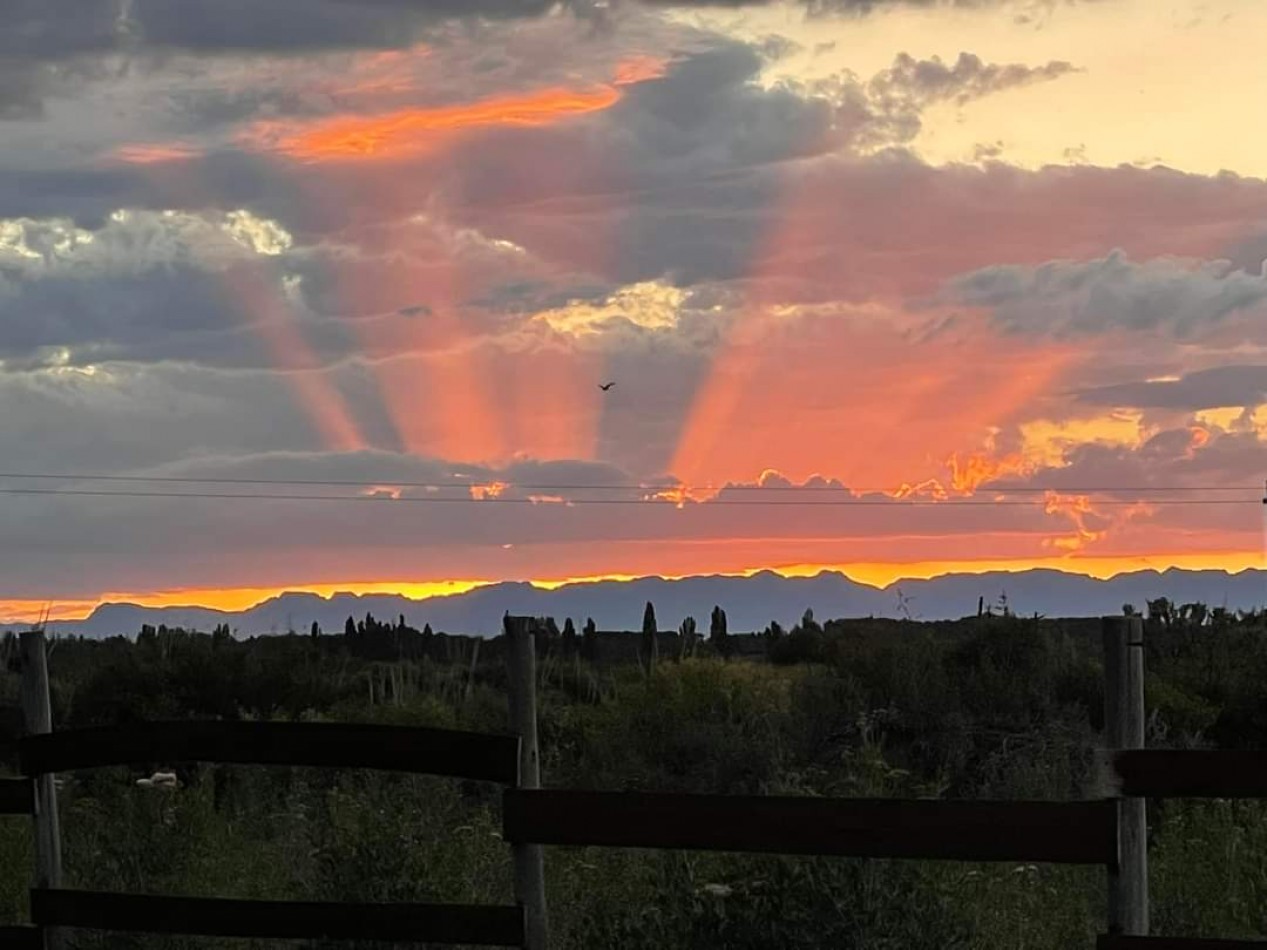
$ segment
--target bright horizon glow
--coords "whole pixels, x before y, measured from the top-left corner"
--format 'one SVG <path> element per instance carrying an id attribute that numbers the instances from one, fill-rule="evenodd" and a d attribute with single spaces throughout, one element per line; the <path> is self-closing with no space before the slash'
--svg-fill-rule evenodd
<path id="1" fill-rule="evenodd" d="M 1104 580 L 1128 573 L 1152 570 L 1220 570 L 1232 574 L 1266 567 L 1262 550 L 1190 554 L 1183 553 L 1106 556 L 1063 556 L 1017 560 L 932 561 L 868 563 L 812 563 L 769 565 L 737 571 L 700 572 L 693 574 L 611 574 L 525 581 L 538 589 L 555 590 L 570 585 L 606 582 L 628 582 L 650 576 L 672 581 L 705 576 L 749 577 L 768 571 L 787 578 L 808 578 L 823 573 L 840 573 L 854 582 L 881 589 L 901 581 L 926 580 L 951 575 L 1024 572 L 1031 570 L 1052 570 Z M 0 600 L 0 624 L 26 624 L 39 622 L 47 609 L 49 622 L 71 622 L 86 619 L 97 607 L 107 604 L 125 604 L 150 608 L 214 609 L 229 612 L 244 612 L 285 593 L 314 594 L 328 601 L 336 594 L 373 595 L 398 595 L 417 601 L 453 596 L 500 583 L 524 583 L 511 579 L 493 579 L 405 582 L 357 582 L 290 585 L 264 588 L 194 589 L 149 592 L 105 592 L 96 600 L 49 601 L 41 600 Z"/>

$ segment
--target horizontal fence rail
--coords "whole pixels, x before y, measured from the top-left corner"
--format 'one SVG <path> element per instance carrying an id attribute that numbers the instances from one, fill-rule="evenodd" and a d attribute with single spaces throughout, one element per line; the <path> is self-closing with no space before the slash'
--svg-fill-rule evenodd
<path id="1" fill-rule="evenodd" d="M 31 893 L 31 916 L 36 925 L 145 933 L 273 939 L 358 939 L 520 947 L 524 938 L 524 913 L 519 906 L 422 904 L 369 904 L 314 902 L 284 902 L 123 894 L 55 889 L 34 889 Z"/>
<path id="2" fill-rule="evenodd" d="M 1191 750 L 1139 749 L 1115 752 L 1110 755 L 1108 781 L 1110 793 L 1128 797 L 1195 798 L 1267 798 L 1267 750 Z"/>
<path id="3" fill-rule="evenodd" d="M 678 794 L 507 789 L 503 801 L 504 837 L 510 841 L 547 845 L 600 846 L 841 856 L 1116 865 L 1117 858 L 1116 803 L 1110 800 L 1079 802 L 990 802 L 921 800 L 835 799 L 808 797 L 724 796 Z"/>
<path id="4" fill-rule="evenodd" d="M 184 721 L 180 722 L 151 722 L 68 730 L 24 737 L 19 741 L 20 767 L 27 776 L 86 768 L 158 762 L 193 762 L 377 769 L 438 775 L 511 784 L 517 783 L 519 737 L 399 726 L 311 722 L 231 721 Z"/>
<path id="5" fill-rule="evenodd" d="M 1101 935 L 1097 941 L 1097 950 L 1267 950 L 1267 941 L 1197 938 L 1163 937 L 1112 935 Z"/>
<path id="6" fill-rule="evenodd" d="M 35 810 L 34 790 L 32 782 L 26 778 L 13 779 L 9 778 L 0 778 L 0 815 L 32 815 Z"/>
<path id="7" fill-rule="evenodd" d="M 44 939 L 39 928 L 30 926 L 12 925 L 0 925 L 0 946 L 7 950 L 45 950 Z"/>

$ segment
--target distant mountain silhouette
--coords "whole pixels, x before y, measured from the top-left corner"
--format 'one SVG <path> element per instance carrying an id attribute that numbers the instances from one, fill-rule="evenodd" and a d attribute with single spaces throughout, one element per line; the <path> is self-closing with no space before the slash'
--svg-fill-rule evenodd
<path id="1" fill-rule="evenodd" d="M 238 613 L 195 607 L 148 608 L 130 604 L 102 604 L 86 620 L 49 624 L 49 630 L 94 636 L 135 635 L 143 624 L 176 626 L 207 631 L 224 622 L 241 636 L 307 631 L 315 619 L 328 634 L 340 633 L 349 614 L 359 619 L 368 612 L 381 619 L 404 617 L 409 624 L 451 633 L 497 635 L 504 613 L 572 618 L 578 627 L 590 616 L 602 630 L 639 630 L 646 601 L 652 601 L 663 629 L 675 629 L 688 614 L 704 629 L 713 605 L 725 608 L 732 632 L 761 630 L 773 620 L 789 628 L 811 607 L 819 619 L 876 616 L 931 620 L 952 619 L 976 613 L 979 597 L 997 610 L 1002 598 L 1014 614 L 1054 617 L 1080 617 L 1118 614 L 1127 602 L 1143 611 L 1148 600 L 1164 596 L 1176 603 L 1197 602 L 1234 609 L 1254 609 L 1267 605 L 1267 571 L 1145 571 L 1123 574 L 1106 581 L 1044 568 L 1016 573 L 954 574 L 927 580 L 903 580 L 881 589 L 856 582 L 834 571 L 807 578 L 788 578 L 766 571 L 749 577 L 703 576 L 672 580 L 651 577 L 628 581 L 584 582 L 547 591 L 522 582 L 495 583 L 463 594 L 416 600 L 396 595 L 339 593 L 328 599 L 310 593 L 285 593 Z"/>

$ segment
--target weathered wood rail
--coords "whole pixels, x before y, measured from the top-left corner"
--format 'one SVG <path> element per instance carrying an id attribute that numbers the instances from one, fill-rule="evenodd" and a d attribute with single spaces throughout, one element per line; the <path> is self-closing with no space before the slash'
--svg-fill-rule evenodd
<path id="1" fill-rule="evenodd" d="M 31 894 L 31 910 L 34 924 L 116 931 L 269 939 L 364 939 L 388 941 L 413 941 L 519 947 L 524 941 L 523 908 L 516 906 L 496 906 L 412 903 L 378 904 L 331 902 L 293 902 L 177 897 L 93 892 L 63 889 L 34 889 Z"/>
<path id="2" fill-rule="evenodd" d="M 1248 799 L 1267 798 L 1267 754 L 1258 750 L 1199 750 L 1138 749 L 1113 752 L 1109 758 L 1108 791 L 1114 795 L 1145 798 L 1231 798 Z"/>
<path id="3" fill-rule="evenodd" d="M 1116 861 L 1117 851 L 1114 802 L 1039 802 L 860 799 L 541 790 L 508 790 L 502 800 L 505 839 L 551 845 L 721 851 L 849 857 L 1018 862 L 1024 861 L 1108 866 Z"/>
<path id="4" fill-rule="evenodd" d="M 22 778 L 0 780 L 0 813 L 33 815 L 36 827 L 37 872 L 31 894 L 32 925 L 0 927 L 0 946 L 18 950 L 55 948 L 67 928 L 233 937 L 359 939 L 546 948 L 542 846 L 591 846 L 909 859 L 1063 863 L 1105 867 L 1110 897 L 1109 933 L 1098 937 L 1096 950 L 1232 950 L 1267 947 L 1267 942 L 1147 936 L 1147 888 L 1135 875 L 1146 871 L 1144 846 L 1143 810 L 1124 807 L 1148 797 L 1267 798 L 1267 752 L 1150 750 L 1119 747 L 1142 717 L 1142 669 L 1124 650 L 1142 645 L 1142 630 L 1127 617 L 1105 621 L 1106 679 L 1106 721 L 1117 746 L 1105 754 L 1105 797 L 1073 802 L 890 800 L 577 791 L 539 788 L 532 620 L 507 617 L 514 735 L 488 735 L 446 730 L 328 723 L 234 722 L 152 722 L 126 726 L 55 731 L 39 715 L 48 695 L 47 671 L 42 661 L 24 665 L 24 697 L 36 709 L 35 726 L 17 744 Z M 488 781 L 503 785 L 503 837 L 515 850 L 515 904 L 501 905 L 308 903 L 88 892 L 61 887 L 55 796 L 42 809 L 39 788 L 51 789 L 55 772 L 110 766 L 196 761 L 242 764 L 385 769 Z M 23 634 L 24 655 L 44 654 L 43 633 Z"/>
<path id="5" fill-rule="evenodd" d="M 210 720 L 206 721 L 145 722 L 119 726 L 93 727 L 29 736 L 19 742 L 20 771 L 29 776 L 108 766 L 174 762 L 202 762 L 383 770 L 454 777 L 512 785 L 518 782 L 520 740 L 515 736 L 397 726 L 311 722 Z"/>

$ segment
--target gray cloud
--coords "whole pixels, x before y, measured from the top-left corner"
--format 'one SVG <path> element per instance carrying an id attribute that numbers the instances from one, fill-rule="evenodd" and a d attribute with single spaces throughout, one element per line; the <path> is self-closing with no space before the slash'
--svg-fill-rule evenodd
<path id="1" fill-rule="evenodd" d="M 12 497 L 0 511 L 0 524 L 10 542 L 0 559 L 6 594 L 72 596 L 97 590 L 258 584 L 260 570 L 271 563 L 270 579 L 286 582 L 276 565 L 289 562 L 307 579 L 348 579 L 348 563 L 365 570 L 385 569 L 407 550 L 411 571 L 455 577 L 505 572 L 512 556 L 502 546 L 531 549 L 554 546 L 723 541 L 737 536 L 768 539 L 900 537 L 911 529 L 911 510 L 878 496 L 866 507 L 786 506 L 787 499 L 821 503 L 825 494 L 812 487 L 802 496 L 779 491 L 776 506 L 699 503 L 641 502 L 637 479 L 609 464 L 570 460 L 503 467 L 470 466 L 377 452 L 337 456 L 293 451 L 216 458 L 148 469 L 125 469 L 139 474 L 202 478 L 277 478 L 366 481 L 390 486 L 394 479 L 453 487 L 405 489 L 405 498 L 428 498 L 432 501 L 320 502 L 209 498 Z M 164 492 L 354 495 L 355 489 L 337 487 L 158 483 L 147 488 Z M 980 509 L 947 507 L 920 509 L 920 534 L 947 537 L 983 529 Z M 469 503 L 469 484 L 508 482 L 504 498 L 521 499 L 530 494 L 562 495 L 574 501 L 609 499 L 620 505 Z M 1052 518 L 1037 505 L 1021 509 L 999 509 L 1002 527 L 1034 534 L 1052 529 Z M 124 486 L 68 481 L 55 484 L 70 490 L 124 490 Z M 754 500 L 754 492 L 732 489 L 728 500 Z M 550 488 L 562 485 L 602 486 L 583 490 Z M 224 557 L 224 542 L 241 555 Z M 536 574 L 551 568 L 537 561 Z"/>
<path id="2" fill-rule="evenodd" d="M 1076 394 L 1079 401 L 1089 404 L 1139 408 L 1156 408 L 1189 411 L 1228 407 L 1253 407 L 1267 402 L 1267 365 L 1230 365 L 1216 367 L 1187 374 L 1176 380 L 1142 381 L 1085 389 Z"/>
<path id="3" fill-rule="evenodd" d="M 0 55 L 24 59 L 74 56 L 133 49 L 139 45 L 206 52 L 367 48 L 394 48 L 418 39 L 428 27 L 445 20 L 501 20 L 537 18 L 559 7 L 588 20 L 605 24 L 619 7 L 737 7 L 766 5 L 774 0 L 616 0 L 606 4 L 590 0 L 270 0 L 266 5 L 247 0 L 71 0 L 55 3 L 38 0 L 8 0 L 4 9 L 5 29 L 0 34 Z M 811 15 L 864 13 L 886 6 L 1008 6 L 1008 0 L 796 0 Z"/>
<path id="4" fill-rule="evenodd" d="M 1056 79 L 1077 70 L 1071 63 L 1055 60 L 1043 66 L 1033 67 L 1022 64 L 987 64 L 973 53 L 961 52 L 957 60 L 950 66 L 937 57 L 920 61 L 906 53 L 900 53 L 890 67 L 870 79 L 864 87 L 867 104 L 874 117 L 866 138 L 881 145 L 908 142 L 914 139 L 921 129 L 921 113 L 930 106 L 942 102 L 952 102 L 961 107 L 973 100 L 1007 90 Z"/>
<path id="5" fill-rule="evenodd" d="M 161 0 L 74 0 L 52 4 L 36 0 L 10 0 L 5 9 L 6 28 L 0 35 L 0 55 L 26 59 L 74 56 L 134 49 L 138 46 L 194 50 L 203 52 L 370 48 L 394 48 L 415 41 L 426 26 L 450 17 L 480 17 L 499 18 L 540 16 L 554 5 L 552 0 L 280 0 L 261 5 L 247 0 L 186 0 L 177 4 Z"/>
<path id="6" fill-rule="evenodd" d="M 547 256 L 584 261 L 593 252 L 595 227 L 618 217 L 617 250 L 607 255 L 604 276 L 619 284 L 667 275 L 681 286 L 751 274 L 758 256 L 783 252 L 769 243 L 791 196 L 821 186 L 823 203 L 798 209 L 797 214 L 832 214 L 835 221 L 813 223 L 823 242 L 806 262 L 834 283 L 851 270 L 830 242 L 857 229 L 884 224 L 843 212 L 867 189 L 889 189 L 886 180 L 932 173 L 907 154 L 891 154 L 872 164 L 855 158 L 857 148 L 900 145 L 918 132 L 920 110 L 940 98 L 969 97 L 1063 74 L 1068 66 L 989 65 L 966 53 L 954 66 L 902 57 L 870 85 L 848 75 L 812 88 L 763 87 L 754 82 L 765 62 L 754 45 L 717 41 L 674 65 L 665 78 L 630 88 L 620 104 L 568 130 L 505 130 L 478 137 L 463 149 L 459 163 L 460 213 L 531 248 L 545 247 Z M 548 166 L 559 152 L 573 156 L 567 181 L 547 175 L 538 181 L 508 172 L 508 154 L 522 170 Z M 525 181 L 534 181 L 531 198 L 524 193 Z M 551 209 L 548 221 L 536 212 Z"/>
<path id="7" fill-rule="evenodd" d="M 285 375 L 271 371 L 228 372 L 176 364 L 152 366 L 102 364 L 90 372 L 70 369 L 24 372 L 0 371 L 0 396 L 6 411 L 0 415 L 0 450 L 15 468 L 30 471 L 113 471 L 154 466 L 205 453 L 262 453 L 271 449 L 310 450 L 320 442 L 292 396 Z"/>
<path id="8" fill-rule="evenodd" d="M 1218 256 L 1228 260 L 1232 267 L 1242 270 L 1248 274 L 1267 277 L 1267 232 L 1261 232 L 1234 242 Z"/>
<path id="9" fill-rule="evenodd" d="M 249 331 L 253 324 L 279 318 L 280 273 L 269 273 L 270 258 L 256 253 L 250 242 L 282 240 L 268 224 L 232 215 L 120 211 L 94 229 L 79 228 L 69 219 L 0 219 L 0 358 L 9 363 L 72 365 L 131 358 L 173 358 L 267 366 L 268 360 Z"/>
<path id="10" fill-rule="evenodd" d="M 991 309 L 993 323 L 1007 332 L 1069 337 L 1118 329 L 1136 331 L 1162 329 L 1183 340 L 1198 337 L 1235 315 L 1261 306 L 1267 299 L 1267 277 L 1251 275 L 1233 268 L 1226 260 L 1196 264 L 1170 259 L 1157 259 L 1136 264 L 1119 250 L 1102 259 L 1087 261 L 1053 261 L 1037 267 L 1013 265 L 987 267 L 953 280 L 943 295 L 947 301 Z"/>

